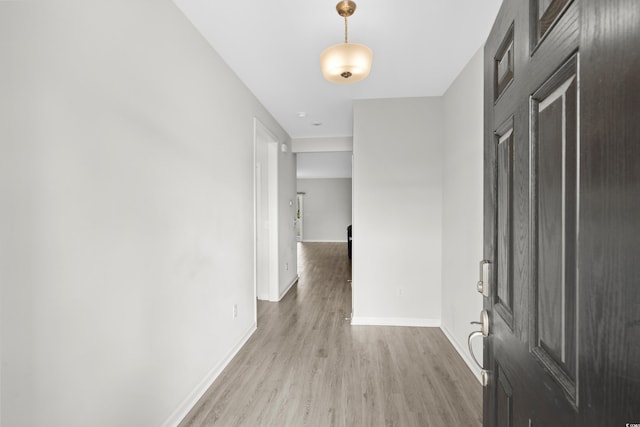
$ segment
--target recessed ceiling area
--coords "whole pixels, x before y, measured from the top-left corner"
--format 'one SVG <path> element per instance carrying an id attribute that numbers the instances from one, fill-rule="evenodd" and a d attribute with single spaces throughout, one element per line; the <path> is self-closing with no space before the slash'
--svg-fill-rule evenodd
<path id="1" fill-rule="evenodd" d="M 352 152 L 313 152 L 311 153 L 297 153 L 297 179 L 304 179 L 339 178 L 352 178 Z"/>
<path id="2" fill-rule="evenodd" d="M 337 0 L 310 0 L 295 2 L 280 0 L 246 0 L 242 2 L 199 0 L 173 0 L 187 17 L 265 107 L 293 138 L 345 136 L 352 136 L 352 100 L 359 99 L 435 96 L 441 96 L 472 56 L 483 45 L 502 0 L 453 0 L 357 1 L 357 11 L 349 20 L 349 42 L 367 44 L 373 51 L 373 66 L 370 74 L 365 80 L 348 85 L 337 85 L 324 80 L 320 69 L 319 56 L 324 49 L 342 41 L 344 36 L 344 22 L 335 9 Z M 304 117 L 299 117 L 299 112 L 305 112 Z"/>

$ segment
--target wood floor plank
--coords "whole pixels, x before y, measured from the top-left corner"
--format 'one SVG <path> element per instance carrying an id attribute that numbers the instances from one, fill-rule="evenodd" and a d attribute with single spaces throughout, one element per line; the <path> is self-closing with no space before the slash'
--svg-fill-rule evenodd
<path id="1" fill-rule="evenodd" d="M 258 329 L 179 426 L 417 426 L 481 426 L 481 387 L 439 328 L 424 328 L 351 326 L 348 319 L 351 311 L 351 266 L 345 243 L 301 243 L 299 247 L 299 281 L 279 303 L 258 302 Z"/>

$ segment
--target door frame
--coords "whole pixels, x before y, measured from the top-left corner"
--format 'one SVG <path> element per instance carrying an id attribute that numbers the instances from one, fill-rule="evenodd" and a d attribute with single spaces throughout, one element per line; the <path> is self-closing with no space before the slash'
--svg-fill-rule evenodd
<path id="1" fill-rule="evenodd" d="M 300 211 L 300 217 L 296 214 L 296 242 L 304 242 L 304 198 L 305 192 L 297 192 L 296 197 L 296 211 Z M 299 237 L 297 231 L 299 228 Z"/>
<path id="2" fill-rule="evenodd" d="M 257 300 L 260 299 L 277 302 L 279 294 L 278 243 L 278 220 L 279 216 L 278 201 L 278 148 L 280 143 L 274 135 L 259 119 L 254 117 L 253 133 L 254 137 L 253 152 L 253 184 L 254 246 L 253 256 L 254 278 L 254 298 L 256 302 L 256 323 L 257 321 Z M 268 221 L 268 254 L 259 253 L 258 239 L 260 230 L 258 222 L 259 216 L 259 191 L 262 184 L 260 172 L 263 162 L 267 168 L 267 200 L 262 202 L 267 203 Z M 267 256 L 268 274 L 268 281 L 267 292 L 262 296 L 258 291 L 258 263 L 261 256 Z M 259 158 L 258 149 L 260 144 L 266 144 L 266 159 Z"/>

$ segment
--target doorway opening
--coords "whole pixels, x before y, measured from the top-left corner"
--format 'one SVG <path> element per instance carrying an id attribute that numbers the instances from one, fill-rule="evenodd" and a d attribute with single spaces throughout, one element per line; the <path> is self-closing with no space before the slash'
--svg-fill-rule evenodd
<path id="1" fill-rule="evenodd" d="M 298 192 L 297 194 L 295 226 L 296 239 L 297 243 L 303 241 L 303 233 L 304 203 L 304 192 Z"/>

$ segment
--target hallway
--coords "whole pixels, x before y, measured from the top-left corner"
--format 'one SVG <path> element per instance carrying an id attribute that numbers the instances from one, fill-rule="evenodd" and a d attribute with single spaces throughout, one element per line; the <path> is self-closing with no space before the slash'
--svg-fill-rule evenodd
<path id="1" fill-rule="evenodd" d="M 439 328 L 422 328 L 351 326 L 348 319 L 351 311 L 351 263 L 347 256 L 347 243 L 299 243 L 298 248 L 299 281 L 279 303 L 258 301 L 258 329 L 247 343 L 185 419 L 180 426 L 377 426 L 386 425 L 409 426 L 481 426 L 481 386 Z"/>

